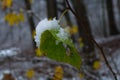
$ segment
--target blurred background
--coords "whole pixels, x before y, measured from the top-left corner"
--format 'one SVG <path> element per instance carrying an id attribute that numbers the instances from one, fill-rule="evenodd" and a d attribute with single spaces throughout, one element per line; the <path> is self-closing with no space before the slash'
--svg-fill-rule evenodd
<path id="1" fill-rule="evenodd" d="M 112 74 L 111 74 L 109 70 L 105 65 L 106 65 L 99 49 L 95 44 L 91 42 L 90 38 L 94 38 L 97 43 L 102 47 L 109 62 L 119 79 L 120 74 L 119 70 L 120 60 L 119 61 L 120 51 L 120 0 L 68 0 L 72 8 L 77 14 L 79 16 L 79 20 L 75 17 L 71 11 L 69 11 L 63 15 L 60 25 L 61 24 L 70 34 L 72 39 L 81 55 L 83 59 L 83 66 L 80 68 L 84 70 L 80 71 L 82 72 L 81 77 L 82 75 L 83 80 L 113 80 Z M 35 29 L 40 20 L 45 19 L 45 18 L 52 19 L 54 18 L 59 19 L 61 15 L 65 10 L 68 7 L 65 1 L 66 0 L 0 0 L 0 54 L 7 53 L 11 53 L 16 52 L 22 54 L 19 56 L 29 57 L 34 56 L 36 52 L 36 46 L 34 41 Z M 83 76 L 87 76 L 85 77 L 83 79 Z M 74 79 L 75 80 L 80 80 L 78 79 Z M 68 80 L 72 80 L 72 79 L 68 79 Z"/>

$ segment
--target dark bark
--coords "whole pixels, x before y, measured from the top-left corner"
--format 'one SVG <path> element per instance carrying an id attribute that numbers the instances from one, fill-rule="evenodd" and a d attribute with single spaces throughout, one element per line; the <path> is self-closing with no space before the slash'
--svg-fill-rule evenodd
<path id="1" fill-rule="evenodd" d="M 88 20 L 86 9 L 84 4 L 82 0 L 70 0 L 73 2 L 74 8 L 77 13 L 77 15 L 78 13 L 80 18 L 78 23 L 78 21 L 77 21 L 79 28 L 78 26 L 80 38 L 81 36 L 83 39 L 84 45 L 85 45 L 83 49 L 84 52 L 89 53 L 93 51 L 94 51 L 94 44 L 89 42 L 89 41 L 86 36 L 86 34 L 88 34 L 88 36 L 92 37 L 90 26 L 89 19 Z M 86 29 L 87 33 L 85 32 L 83 28 L 84 26 Z"/>
<path id="2" fill-rule="evenodd" d="M 56 0 L 46 0 L 47 2 L 47 8 L 48 18 L 50 19 L 56 17 L 57 18 L 58 17 L 57 14 L 57 7 Z"/>
<path id="3" fill-rule="evenodd" d="M 106 11 L 105 6 L 105 0 L 101 0 L 101 4 L 102 12 L 102 21 L 101 25 L 102 23 L 104 37 L 107 37 L 108 35 L 107 30 L 107 28 L 106 25 L 107 27 L 106 22 L 105 13 L 106 15 L 105 9 Z"/>
<path id="4" fill-rule="evenodd" d="M 35 25 L 34 20 L 31 14 L 29 12 L 27 15 L 29 26 L 30 24 L 31 37 L 32 35 L 32 33 L 35 29 Z M 31 4 L 29 0 L 24 0 L 25 2 L 26 7 L 26 11 L 31 11 Z M 34 50 L 35 52 L 36 44 L 34 40 L 32 40 L 32 41 Z"/>
<path id="5" fill-rule="evenodd" d="M 117 0 L 119 12 L 119 16 L 120 14 L 120 0 Z"/>
<path id="6" fill-rule="evenodd" d="M 107 8 L 108 18 L 110 31 L 110 35 L 115 35 L 119 34 L 119 32 L 116 25 L 115 21 L 114 10 L 113 6 L 112 2 L 113 4 L 112 0 L 106 0 Z"/>

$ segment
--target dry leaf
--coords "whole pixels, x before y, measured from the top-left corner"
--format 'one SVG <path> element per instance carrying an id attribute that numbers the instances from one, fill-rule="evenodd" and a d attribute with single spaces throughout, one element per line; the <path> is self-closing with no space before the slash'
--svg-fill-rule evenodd
<path id="1" fill-rule="evenodd" d="M 10 8 L 12 6 L 12 2 L 14 1 L 10 0 L 3 0 L 2 3 L 2 8 L 3 10 L 7 8 Z"/>
<path id="2" fill-rule="evenodd" d="M 4 76 L 2 80 L 15 80 L 15 78 L 11 75 L 13 74 L 7 73 L 5 74 L 4 75 Z"/>

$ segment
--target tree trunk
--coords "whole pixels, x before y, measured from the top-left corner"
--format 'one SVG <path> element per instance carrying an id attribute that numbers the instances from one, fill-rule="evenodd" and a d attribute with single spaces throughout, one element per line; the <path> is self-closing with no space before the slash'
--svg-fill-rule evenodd
<path id="1" fill-rule="evenodd" d="M 90 42 L 88 38 L 87 39 L 86 34 L 83 28 L 84 26 L 86 29 L 87 33 L 91 38 L 92 36 L 90 26 L 89 20 L 88 19 L 86 10 L 85 6 L 83 2 L 83 0 L 71 0 L 73 3 L 75 10 L 77 13 L 77 15 L 78 13 L 80 18 L 78 23 L 78 21 L 77 21 L 79 28 L 78 26 L 79 32 L 80 37 L 82 37 L 84 43 L 83 52 L 87 53 L 91 53 L 94 49 L 94 44 Z"/>
<path id="2" fill-rule="evenodd" d="M 108 36 L 107 29 L 106 25 L 107 27 L 106 22 L 105 13 L 106 15 L 105 9 L 106 11 L 105 6 L 105 0 L 101 0 L 101 4 L 102 12 L 102 23 L 101 21 L 102 26 L 103 30 L 102 28 L 104 37 L 107 37 Z"/>
<path id="3" fill-rule="evenodd" d="M 57 14 L 57 7 L 56 0 L 46 0 L 47 2 L 47 7 L 48 19 L 50 19 L 56 17 L 57 18 L 58 17 Z"/>
<path id="4" fill-rule="evenodd" d="M 112 0 L 106 0 L 107 10 L 108 18 L 110 31 L 110 35 L 115 35 L 119 34 L 119 32 L 116 25 L 115 20 L 114 11 L 112 10 L 114 10 L 113 6 L 112 2 L 113 4 Z"/>
<path id="5" fill-rule="evenodd" d="M 119 12 L 119 16 L 120 14 L 120 0 L 117 0 Z"/>
<path id="6" fill-rule="evenodd" d="M 32 37 L 32 34 L 35 29 L 35 24 L 33 18 L 30 14 L 27 15 L 29 26 L 30 24 L 31 35 Z M 26 11 L 31 11 L 31 4 L 29 0 L 24 0 L 25 2 L 26 7 Z M 34 40 L 32 40 L 33 42 L 32 41 L 33 45 L 34 51 L 35 53 L 36 44 Z"/>

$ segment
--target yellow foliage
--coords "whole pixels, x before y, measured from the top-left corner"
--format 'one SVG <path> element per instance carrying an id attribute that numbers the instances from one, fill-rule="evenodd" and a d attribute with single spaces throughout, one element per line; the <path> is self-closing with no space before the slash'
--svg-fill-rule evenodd
<path id="1" fill-rule="evenodd" d="M 33 3 L 33 0 L 29 0 L 30 3 Z"/>
<path id="2" fill-rule="evenodd" d="M 100 61 L 96 60 L 95 62 L 94 60 L 93 67 L 95 70 L 100 69 L 101 65 Z"/>
<path id="3" fill-rule="evenodd" d="M 21 23 L 22 22 L 26 19 L 24 19 L 24 15 L 22 11 L 18 14 L 18 19 Z"/>
<path id="4" fill-rule="evenodd" d="M 12 0 L 2 0 L 2 9 L 10 8 L 12 4 Z"/>
<path id="5" fill-rule="evenodd" d="M 83 42 L 83 38 L 80 37 L 78 40 L 79 42 Z"/>
<path id="6" fill-rule="evenodd" d="M 78 27 L 74 25 L 74 27 L 73 25 L 70 29 L 70 33 L 72 34 L 76 34 L 78 31 Z"/>
<path id="7" fill-rule="evenodd" d="M 79 73 L 79 77 L 82 79 L 84 76 L 84 74 L 83 73 Z"/>
<path id="8" fill-rule="evenodd" d="M 11 13 L 6 14 L 4 18 L 5 21 L 8 22 L 9 25 L 12 26 L 13 26 L 14 24 L 19 25 L 17 24 L 24 21 L 24 16 L 22 12 L 19 13 L 19 14 L 11 12 Z"/>
<path id="9" fill-rule="evenodd" d="M 5 22 L 6 20 L 10 26 L 13 26 L 16 22 L 16 14 L 14 13 L 8 13 L 4 18 Z"/>
<path id="10" fill-rule="evenodd" d="M 36 55 L 37 57 L 41 57 L 43 55 L 38 47 L 36 50 L 35 48 Z"/>
<path id="11" fill-rule="evenodd" d="M 83 38 L 80 37 L 78 40 L 80 47 L 81 48 L 83 48 L 84 47 Z"/>
<path id="12" fill-rule="evenodd" d="M 35 77 L 34 76 L 35 73 L 33 69 L 29 69 L 26 73 L 26 77 L 29 78 Z"/>
<path id="13" fill-rule="evenodd" d="M 63 68 L 60 66 L 59 66 L 55 67 L 55 69 L 54 76 L 52 80 L 62 80 L 63 76 Z"/>
<path id="14" fill-rule="evenodd" d="M 84 47 L 84 43 L 82 43 L 84 42 L 80 43 L 80 48 L 83 48 Z"/>
<path id="15" fill-rule="evenodd" d="M 32 36 L 33 40 L 35 35 L 36 35 L 36 31 L 34 29 L 32 32 Z"/>

